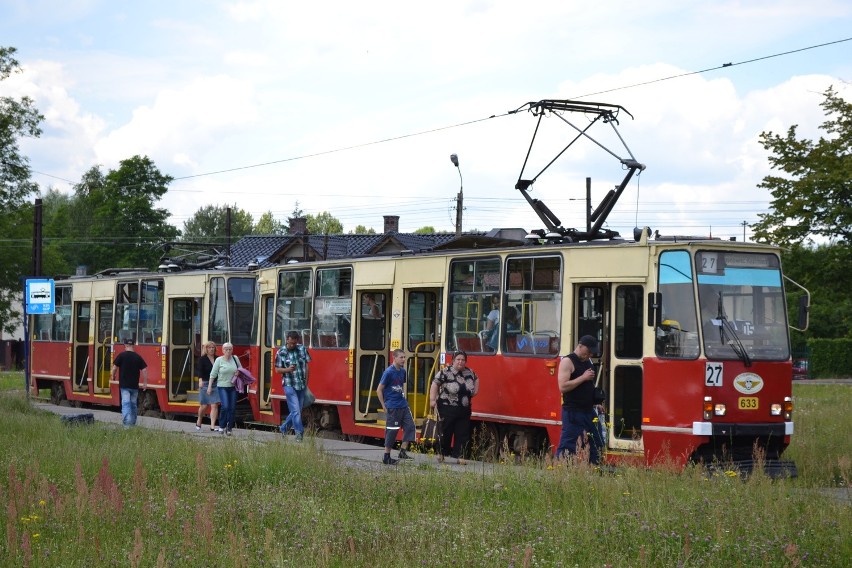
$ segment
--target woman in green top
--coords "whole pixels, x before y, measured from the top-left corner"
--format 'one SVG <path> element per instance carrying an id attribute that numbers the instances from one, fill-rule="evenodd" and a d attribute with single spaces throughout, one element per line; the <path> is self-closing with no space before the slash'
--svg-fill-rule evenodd
<path id="1" fill-rule="evenodd" d="M 213 383 L 216 383 L 221 405 L 219 416 L 220 426 L 224 434 L 230 436 L 235 422 L 236 391 L 233 382 L 234 375 L 240 366 L 238 359 L 233 354 L 233 346 L 229 341 L 223 344 L 223 355 L 217 358 L 213 364 L 208 385 L 208 394 L 212 394 Z"/>

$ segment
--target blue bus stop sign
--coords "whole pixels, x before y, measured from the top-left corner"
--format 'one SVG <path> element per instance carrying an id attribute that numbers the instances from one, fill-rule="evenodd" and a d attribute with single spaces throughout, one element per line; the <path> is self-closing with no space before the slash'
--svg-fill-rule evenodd
<path id="1" fill-rule="evenodd" d="M 26 279 L 26 312 L 29 314 L 50 314 L 55 313 L 55 296 L 54 298 L 55 287 L 54 280 L 50 279 Z"/>

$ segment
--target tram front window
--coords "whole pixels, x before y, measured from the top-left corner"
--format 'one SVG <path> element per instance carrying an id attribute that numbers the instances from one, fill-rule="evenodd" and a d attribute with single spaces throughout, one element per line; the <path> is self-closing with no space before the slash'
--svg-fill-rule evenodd
<path id="1" fill-rule="evenodd" d="M 667 251 L 660 254 L 659 275 L 659 290 L 661 302 L 658 324 L 656 330 L 655 350 L 659 357 L 693 359 L 699 356 L 699 347 L 691 260 L 688 251 Z"/>
<path id="2" fill-rule="evenodd" d="M 785 301 L 778 257 L 772 254 L 732 252 L 703 251 L 696 254 L 698 289 L 704 350 L 707 357 L 713 359 L 740 359 L 737 350 L 741 345 L 750 360 L 786 360 L 789 356 L 789 342 Z"/>

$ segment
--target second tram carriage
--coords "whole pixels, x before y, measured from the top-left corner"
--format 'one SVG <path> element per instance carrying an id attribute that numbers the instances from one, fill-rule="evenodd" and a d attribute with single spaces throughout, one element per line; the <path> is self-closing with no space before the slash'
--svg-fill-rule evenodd
<path id="1" fill-rule="evenodd" d="M 463 350 L 482 383 L 472 414 L 479 447 L 495 453 L 503 443 L 516 453 L 557 446 L 560 429 L 560 398 L 556 383 L 557 364 L 583 334 L 598 338 L 601 351 L 595 355 L 599 385 L 607 392 L 607 460 L 632 459 L 649 463 L 723 460 L 748 468 L 757 449 L 771 472 L 795 475 L 794 465 L 780 459 L 793 433 L 792 376 L 784 283 L 776 247 L 715 240 L 649 240 L 645 231 L 637 241 L 616 240 L 566 244 L 528 243 L 343 260 L 293 263 L 255 271 L 207 270 L 163 274 L 123 271 L 56 282 L 57 313 L 31 316 L 29 369 L 33 391 L 50 388 L 54 401 L 119 405 L 119 387 L 109 379 L 114 346 L 130 335 L 150 367 L 149 386 L 141 398 L 141 411 L 194 414 L 197 409 L 197 379 L 192 371 L 203 341 L 233 342 L 236 353 L 259 379 L 242 403 L 242 415 L 260 423 L 279 424 L 288 411 L 279 376 L 273 375 L 273 358 L 288 332 L 295 330 L 312 355 L 310 386 L 318 402 L 304 413 L 308 427 L 356 439 L 383 436 L 383 415 L 374 390 L 394 348 L 407 353 L 408 397 L 418 425 L 428 411 L 429 380 L 454 350 Z M 486 320 L 495 301 L 500 321 L 491 334 Z"/>

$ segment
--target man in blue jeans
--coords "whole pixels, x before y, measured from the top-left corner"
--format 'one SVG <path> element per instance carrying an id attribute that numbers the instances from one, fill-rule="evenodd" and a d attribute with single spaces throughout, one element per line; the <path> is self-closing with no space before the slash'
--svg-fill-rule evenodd
<path id="1" fill-rule="evenodd" d="M 278 351 L 275 360 L 275 371 L 282 373 L 282 386 L 283 386 L 289 413 L 283 424 L 278 428 L 284 436 L 292 426 L 296 434 L 296 441 L 303 441 L 304 428 L 301 417 L 301 411 L 308 382 L 309 369 L 308 364 L 311 358 L 306 348 L 299 343 L 300 335 L 297 331 L 289 331 L 285 340 L 285 346 Z"/>
<path id="2" fill-rule="evenodd" d="M 595 414 L 594 388 L 596 373 L 590 357 L 598 351 L 598 341 L 592 336 L 588 335 L 581 337 L 575 350 L 561 360 L 558 371 L 558 384 L 562 397 L 562 431 L 556 455 L 558 458 L 576 454 L 578 441 L 583 448 L 589 443 L 589 455 L 591 464 L 598 464 L 603 446 L 600 431 L 594 424 Z"/>
<path id="3" fill-rule="evenodd" d="M 132 337 L 124 340 L 125 351 L 119 354 L 114 361 L 111 375 L 114 382 L 118 376 L 121 399 L 122 420 L 125 427 L 135 426 L 137 420 L 139 384 L 140 374 L 143 378 L 143 387 L 147 388 L 148 377 L 147 364 L 141 356 L 135 352 L 134 343 Z"/>
<path id="4" fill-rule="evenodd" d="M 377 389 L 377 396 L 385 413 L 386 419 L 384 465 L 397 465 L 398 460 L 391 458 L 390 453 L 398 435 L 400 427 L 403 431 L 403 437 L 398 456 L 400 460 L 410 460 L 414 458 L 407 453 L 408 444 L 415 440 L 415 424 L 405 394 L 406 373 L 404 366 L 406 356 L 404 351 L 396 348 L 393 352 L 393 363 L 384 371 Z"/>

